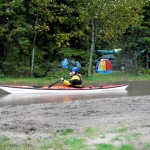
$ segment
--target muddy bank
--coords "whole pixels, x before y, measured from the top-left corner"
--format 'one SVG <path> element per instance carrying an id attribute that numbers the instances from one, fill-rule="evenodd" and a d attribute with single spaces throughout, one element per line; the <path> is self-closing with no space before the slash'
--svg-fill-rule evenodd
<path id="1" fill-rule="evenodd" d="M 9 137 L 17 141 L 17 142 L 21 142 L 29 138 L 40 138 L 49 137 L 53 134 L 64 130 L 70 128 L 77 132 L 75 133 L 83 134 L 81 133 L 86 127 L 96 128 L 104 132 L 110 131 L 115 129 L 116 130 L 119 128 L 124 127 L 128 128 L 129 132 L 136 133 L 140 133 L 141 137 L 140 142 L 150 142 L 150 95 L 148 96 L 127 97 L 117 98 L 94 99 L 83 101 L 66 102 L 39 104 L 34 104 L 26 106 L 6 107 L 0 108 L 0 136 L 4 135 Z"/>

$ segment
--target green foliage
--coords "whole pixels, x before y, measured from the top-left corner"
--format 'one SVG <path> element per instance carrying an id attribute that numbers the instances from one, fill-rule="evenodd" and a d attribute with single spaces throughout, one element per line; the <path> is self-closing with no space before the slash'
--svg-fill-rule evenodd
<path id="1" fill-rule="evenodd" d="M 12 143 L 10 139 L 6 137 L 0 137 L 0 149 L 2 150 L 7 148 L 8 149 L 15 149 L 13 150 L 17 149 L 17 145 L 13 144 Z"/>
<path id="2" fill-rule="evenodd" d="M 145 143 L 142 149 L 143 150 L 149 150 L 150 148 L 150 143 L 146 143 L 146 145 Z"/>
<path id="3" fill-rule="evenodd" d="M 140 32 L 140 37 L 136 41 L 141 44 L 137 47 L 144 47 L 149 48 L 149 30 L 148 26 L 149 22 L 149 2 L 144 9 L 144 13 L 141 15 L 145 0 L 137 1 L 130 0 L 126 1 L 124 0 L 120 2 L 115 0 L 111 1 L 95 0 L 96 1 L 86 0 L 57 1 L 47 0 L 34 0 L 30 1 L 16 0 L 12 1 L 6 0 L 1 0 L 0 7 L 0 46 L 0 58 L 3 62 L 12 64 L 12 69 L 16 66 L 27 68 L 31 67 L 32 62 L 32 51 L 35 47 L 35 56 L 34 67 L 39 66 L 39 68 L 35 68 L 34 75 L 38 77 L 44 76 L 47 71 L 40 66 L 41 64 L 48 63 L 48 60 L 59 61 L 63 58 L 66 57 L 77 60 L 81 63 L 83 67 L 87 67 L 87 63 L 89 66 L 89 58 L 91 43 L 91 18 L 93 18 L 95 29 L 95 35 L 94 40 L 97 48 L 105 48 L 117 46 L 118 41 L 127 28 L 139 24 L 144 14 L 144 20 L 140 29 L 140 27 L 132 32 L 136 37 Z M 132 41 L 130 43 L 130 35 L 127 38 L 128 47 L 131 47 L 134 43 L 133 37 L 131 37 Z M 16 69 L 23 74 L 20 70 L 24 69 Z"/>
<path id="4" fill-rule="evenodd" d="M 141 11 L 143 18 L 140 22 L 140 24 L 135 25 L 127 29 L 123 37 L 121 43 L 120 41 L 120 46 L 124 49 L 128 56 L 135 57 L 135 53 L 140 53 L 140 51 L 144 50 L 146 51 L 144 55 L 143 53 L 140 57 L 145 59 L 142 61 L 146 61 L 146 64 L 144 64 L 144 67 L 149 66 L 150 64 L 148 59 L 143 57 L 145 57 L 145 56 L 150 54 L 149 50 L 150 48 L 150 27 L 149 29 L 150 15 L 149 11 L 150 9 L 150 4 L 147 0 L 147 2 L 144 7 L 143 11 Z M 142 65 L 137 65 L 137 69 L 138 68 Z M 138 59 L 134 61 L 136 61 L 136 63 L 138 63 Z M 131 55 L 128 54 L 130 53 Z"/>
<path id="5" fill-rule="evenodd" d="M 121 137 L 119 136 L 117 136 L 113 138 L 112 141 L 122 141 Z"/>
<path id="6" fill-rule="evenodd" d="M 87 137 L 94 137 L 96 133 L 96 131 L 92 128 L 86 128 L 84 131 Z"/>
<path id="7" fill-rule="evenodd" d="M 77 50 L 69 48 L 61 48 L 58 53 L 59 54 L 64 58 L 74 58 L 78 56 L 78 57 L 81 56 L 81 58 L 82 58 L 80 50 Z"/>
<path id="8" fill-rule="evenodd" d="M 49 150 L 50 149 L 59 150 L 63 149 L 63 146 L 60 140 L 61 139 L 56 139 L 52 140 L 48 139 L 44 139 L 41 141 L 40 141 L 39 145 L 40 143 L 39 149 L 42 150 Z"/>
<path id="9" fill-rule="evenodd" d="M 123 145 L 116 149 L 117 150 L 135 150 L 135 149 L 132 145 L 126 144 L 127 145 Z"/>
<path id="10" fill-rule="evenodd" d="M 144 69 L 140 69 L 140 73 L 141 73 L 145 75 L 150 75 L 150 69 L 148 69 L 142 68 Z"/>
<path id="11" fill-rule="evenodd" d="M 79 69 L 79 73 L 82 75 L 87 76 L 88 74 L 88 66 L 80 68 Z"/>
<path id="12" fill-rule="evenodd" d="M 66 145 L 70 146 L 70 150 L 77 150 L 82 149 L 87 147 L 85 146 L 87 145 L 83 144 L 83 140 L 81 139 L 79 139 L 75 137 L 71 137 L 71 138 L 64 141 Z"/>
<path id="13" fill-rule="evenodd" d="M 36 77 L 42 77 L 46 76 L 46 71 L 42 68 L 38 67 L 35 67 L 33 70 L 33 76 Z"/>
<path id="14" fill-rule="evenodd" d="M 51 142 L 51 144 L 50 144 L 50 148 L 53 148 L 54 150 L 62 150 L 63 149 L 63 144 L 60 142 L 60 140 L 55 140 Z M 49 148 L 47 150 L 49 150 Z M 46 150 L 46 149 L 45 149 Z"/>
<path id="15" fill-rule="evenodd" d="M 68 75 L 69 71 L 68 69 L 60 68 L 56 67 L 58 68 L 50 68 L 49 72 L 47 74 L 47 78 L 50 79 L 60 79 L 62 77 L 66 77 L 67 79 L 67 75 L 70 76 Z"/>
<path id="16" fill-rule="evenodd" d="M 99 144 L 98 143 L 97 148 L 96 150 L 135 150 L 135 148 L 131 145 L 128 144 L 122 145 L 119 147 L 114 147 L 113 145 L 109 144 Z"/>
<path id="17" fill-rule="evenodd" d="M 99 144 L 95 147 L 97 147 L 96 150 L 114 150 L 114 146 L 110 144 Z"/>
<path id="18" fill-rule="evenodd" d="M 121 133 L 123 133 L 127 132 L 127 128 L 126 127 L 122 127 L 124 128 L 120 128 L 118 131 Z"/>
<path id="19" fill-rule="evenodd" d="M 136 134 L 126 134 L 124 138 L 128 141 L 134 141 L 139 139 L 140 135 L 139 133 L 134 133 Z"/>
<path id="20" fill-rule="evenodd" d="M 16 149 L 17 150 L 19 149 L 20 150 L 37 150 L 30 144 L 22 144 L 21 147 L 20 145 L 18 149 Z M 12 149 L 14 150 L 15 150 L 15 149 Z"/>
<path id="21" fill-rule="evenodd" d="M 63 135 L 67 135 L 73 132 L 73 129 L 67 129 L 61 134 Z"/>
<path id="22" fill-rule="evenodd" d="M 14 144 L 13 143 L 10 139 L 4 136 L 0 137 L 0 150 L 47 150 L 51 149 L 58 150 L 86 150 L 90 149 L 101 150 L 136 150 L 137 145 L 141 144 L 141 140 L 139 137 L 140 133 L 130 134 L 131 135 L 123 133 L 125 132 L 120 132 L 118 136 L 118 130 L 113 132 L 117 134 L 116 138 L 113 138 L 110 142 L 106 143 L 92 144 L 89 145 L 89 141 L 102 138 L 111 139 L 109 136 L 101 137 L 100 138 L 100 133 L 94 129 L 89 127 L 89 128 L 84 129 L 84 132 L 81 132 L 77 131 L 77 133 L 71 129 L 69 128 L 64 131 L 59 132 L 60 133 L 59 135 L 57 131 L 52 134 L 51 134 L 50 138 L 41 137 L 37 138 L 38 139 L 33 138 L 30 140 L 26 141 L 26 139 L 24 143 L 18 143 L 18 145 Z M 149 150 L 150 146 L 150 143 L 143 143 L 138 148 L 142 150 Z M 74 136 L 72 138 L 71 133 L 82 137 L 82 139 L 78 137 Z M 102 134 L 108 135 L 106 134 L 110 134 L 105 132 Z M 128 139 L 125 138 L 128 137 L 129 141 L 123 141 Z M 119 129 L 124 130 L 124 127 Z M 119 143 L 115 144 L 116 140 Z M 137 140 L 136 142 L 133 140 Z M 92 134 L 92 139 L 91 137 Z"/>
<path id="23" fill-rule="evenodd" d="M 128 74 L 125 72 L 114 72 L 114 73 L 107 75 L 94 74 L 89 78 L 86 76 L 82 75 L 83 81 L 83 85 L 92 85 L 96 83 L 101 83 L 118 82 L 122 82 L 139 81 L 150 80 L 150 76 L 148 75 L 139 74 L 138 76 L 133 74 Z M 57 71 L 53 72 L 49 72 L 51 75 L 47 77 L 41 78 L 33 78 L 29 77 L 23 78 L 8 76 L 3 76 L 3 78 L 0 78 L 0 83 L 3 84 L 11 84 L 32 85 L 45 85 L 56 82 L 57 81 L 62 77 L 65 77 L 66 79 L 70 79 L 69 75 L 68 77 L 67 77 L 69 70 L 65 70 L 61 68 L 59 68 L 63 70 L 61 72 Z M 53 76 L 54 73 L 56 77 Z"/>
<path id="24" fill-rule="evenodd" d="M 50 140 L 46 139 L 45 139 L 41 142 L 40 149 L 45 150 L 49 150 L 52 146 L 52 144 Z"/>
<path id="25" fill-rule="evenodd" d="M 14 70 L 14 72 L 11 72 L 11 76 L 20 77 L 29 77 L 30 75 L 30 68 L 28 67 L 21 66 L 17 67 L 17 65 Z"/>
<path id="26" fill-rule="evenodd" d="M 8 63 L 3 63 L 2 70 L 1 69 L 2 73 L 3 73 L 7 76 L 18 77 L 29 77 L 30 75 L 30 68 L 29 67 L 19 66 L 15 66 L 14 64 Z"/>
<path id="27" fill-rule="evenodd" d="M 24 66 L 20 65 L 17 65 L 9 63 L 3 63 L 1 71 L 5 76 L 18 77 L 27 77 L 31 76 L 31 68 L 29 67 Z M 46 64 L 46 67 L 43 63 L 42 65 L 36 66 L 34 67 L 33 72 L 33 76 L 36 77 L 42 77 L 47 76 L 48 68 Z"/>

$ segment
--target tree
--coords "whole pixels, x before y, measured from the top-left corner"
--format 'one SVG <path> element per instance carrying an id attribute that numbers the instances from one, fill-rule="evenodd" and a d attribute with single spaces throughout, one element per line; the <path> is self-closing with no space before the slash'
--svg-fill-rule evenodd
<path id="1" fill-rule="evenodd" d="M 91 23 L 91 43 L 90 55 L 89 64 L 88 76 L 92 75 L 91 74 L 92 58 L 96 42 L 95 39 L 99 40 L 100 42 L 104 41 L 112 43 L 114 40 L 115 42 L 119 35 L 121 37 L 128 27 L 132 26 L 139 23 L 141 19 L 140 13 L 145 2 L 145 0 L 121 0 L 123 1 L 117 0 L 119 1 L 113 0 L 97 0 L 93 1 L 89 0 L 85 0 L 84 3 L 86 7 L 85 12 L 86 16 L 88 16 L 89 23 Z"/>
<path id="2" fill-rule="evenodd" d="M 0 18 L 1 20 L 0 25 L 1 29 L 0 34 L 0 44 L 1 48 L 0 50 L 1 54 L 0 55 L 3 60 L 11 65 L 18 67 L 31 67 L 32 74 L 36 68 L 40 69 L 41 68 L 46 72 L 50 62 L 55 61 L 59 61 L 64 57 L 72 58 L 77 59 L 85 64 L 88 63 L 89 67 L 88 71 L 89 77 L 91 73 L 93 53 L 96 46 L 101 47 L 111 46 L 115 46 L 118 39 L 125 31 L 128 27 L 140 23 L 140 17 L 139 17 L 144 0 L 93 0 L 95 1 L 87 0 L 64 0 L 66 1 L 58 0 L 14 0 L 16 1 L 8 0 L 2 0 L 2 3 L 0 5 Z M 88 61 L 87 56 L 89 53 L 90 58 Z"/>
<path id="3" fill-rule="evenodd" d="M 150 28 L 149 24 L 150 20 L 149 12 L 150 4 L 149 2 L 147 2 L 143 9 L 142 13 L 141 11 L 141 16 L 144 18 L 140 21 L 142 22 L 138 25 L 133 26 L 127 29 L 123 37 L 122 36 L 122 41 L 119 42 L 122 43 L 122 47 L 124 47 L 124 50 L 129 54 L 130 52 L 130 57 L 132 57 L 132 60 L 133 58 L 135 63 L 135 67 L 136 71 L 139 67 L 144 67 L 149 68 L 149 61 L 148 63 L 149 58 L 150 38 Z M 138 61 L 139 56 L 141 56 L 139 60 Z M 141 62 L 141 59 L 145 59 L 143 60 Z"/>
<path id="4" fill-rule="evenodd" d="M 14 61 L 19 59 L 19 60 L 17 64 L 19 65 L 19 64 L 28 62 L 26 59 L 29 57 L 25 58 L 26 62 L 25 60 L 24 62 L 24 57 L 22 57 L 28 54 L 28 50 L 30 46 L 29 30 L 31 30 L 31 28 L 29 24 L 24 21 L 25 19 L 24 12 L 23 1 L 17 0 L 15 1 L 3 1 L 3 3 L 1 5 L 2 8 L 1 19 L 3 22 L 1 25 L 2 31 L 0 35 L 1 37 L 1 43 L 3 46 L 2 51 L 6 54 L 4 55 L 3 56 L 3 60 L 4 59 L 12 64 L 16 64 L 16 61 Z M 4 45 L 8 45 L 6 49 L 4 46 Z"/>
<path id="5" fill-rule="evenodd" d="M 9 9 L 11 8 L 11 4 L 10 1 L 6 0 L 8 1 L 2 0 L 0 4 L 0 29 L 1 27 L 0 34 L 0 48 L 1 46 L 0 53 L 0 59 L 3 60 L 7 57 L 9 44 L 8 43 L 7 36 L 6 36 L 9 32 L 9 26 L 8 21 L 9 23 L 9 19 L 13 14 L 13 12 Z"/>
<path id="6" fill-rule="evenodd" d="M 143 11 L 144 18 L 142 24 L 143 29 L 144 27 L 144 30 L 145 34 L 144 32 L 143 36 L 140 41 L 140 42 L 143 46 L 144 50 L 145 48 L 147 53 L 146 56 L 146 68 L 150 68 L 150 1 L 147 1 L 146 6 L 144 8 L 144 13 Z"/>

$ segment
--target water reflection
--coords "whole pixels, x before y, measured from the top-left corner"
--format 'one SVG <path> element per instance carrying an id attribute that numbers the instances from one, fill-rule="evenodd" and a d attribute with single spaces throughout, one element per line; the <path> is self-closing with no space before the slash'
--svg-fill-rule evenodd
<path id="1" fill-rule="evenodd" d="M 50 94 L 6 94 L 8 95 L 0 93 L 0 107 L 9 106 L 25 105 L 42 103 L 59 102 L 64 102 L 81 100 L 96 99 L 107 98 L 120 97 L 131 96 L 135 96 L 150 95 L 150 81 L 140 81 L 136 82 L 131 82 L 128 87 L 127 90 L 108 92 L 98 94 L 78 95 L 60 95 L 56 96 L 56 95 L 51 96 Z"/>
<path id="2" fill-rule="evenodd" d="M 99 94 L 77 95 L 58 95 L 42 94 L 9 94 L 2 97 L 0 97 L 0 107 L 9 106 L 25 105 L 41 103 L 59 102 L 65 102 L 79 100 L 84 100 L 100 98 L 112 97 L 121 96 L 127 96 L 128 94 L 129 93 L 125 90 L 123 90 L 119 92 L 112 91 L 114 92 L 107 92 Z"/>

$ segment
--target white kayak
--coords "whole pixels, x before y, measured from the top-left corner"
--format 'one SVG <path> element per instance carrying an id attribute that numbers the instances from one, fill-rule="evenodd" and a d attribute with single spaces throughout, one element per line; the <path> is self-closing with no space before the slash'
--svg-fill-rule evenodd
<path id="1" fill-rule="evenodd" d="M 84 94 L 103 93 L 109 91 L 115 91 L 126 90 L 126 88 L 130 85 L 128 84 L 112 84 L 114 85 L 110 85 L 94 86 L 85 86 L 81 88 L 76 88 L 68 86 L 60 85 L 55 85 L 49 88 L 48 86 L 25 86 L 9 85 L 0 85 L 0 89 L 8 93 L 40 93 L 49 93 L 53 95 L 58 95 L 75 94 Z"/>

